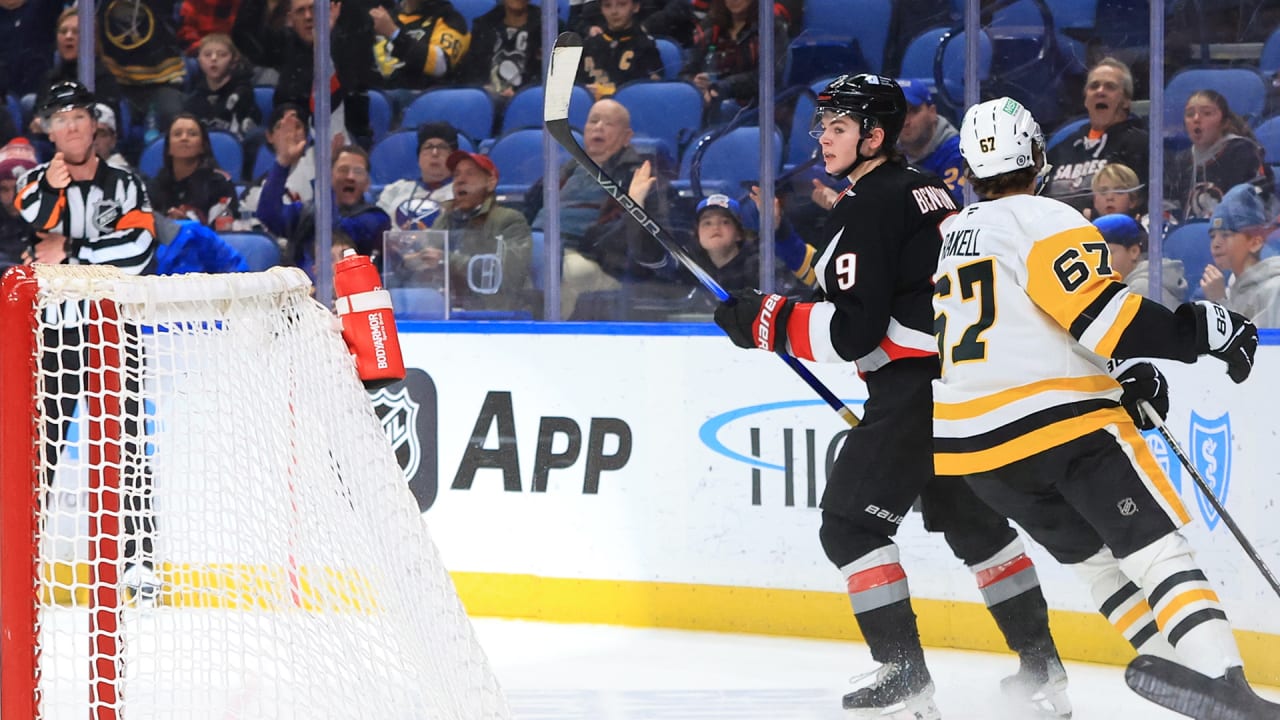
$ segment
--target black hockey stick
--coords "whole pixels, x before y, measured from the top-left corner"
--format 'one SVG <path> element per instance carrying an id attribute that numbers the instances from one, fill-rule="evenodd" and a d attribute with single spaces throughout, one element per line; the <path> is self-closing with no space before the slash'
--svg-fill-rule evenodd
<path id="1" fill-rule="evenodd" d="M 1253 562 L 1276 594 L 1280 597 L 1280 584 L 1244 534 L 1214 494 L 1208 484 L 1193 465 L 1183 449 L 1174 438 L 1159 415 L 1146 400 L 1140 400 L 1139 404 L 1142 411 L 1152 422 L 1191 476 L 1202 494 L 1218 514 L 1248 556 Z"/>
<path id="2" fill-rule="evenodd" d="M 1249 688 L 1230 683 L 1223 679 L 1213 679 L 1172 661 L 1150 655 L 1140 655 L 1129 664 L 1125 672 L 1125 681 L 1134 692 L 1151 702 L 1189 717 L 1219 720 L 1273 720 L 1280 716 L 1280 706 L 1260 698 Z"/>
<path id="3" fill-rule="evenodd" d="M 712 277 L 660 226 L 642 208 L 629 197 L 627 191 L 611 178 L 591 159 L 573 136 L 568 120 L 570 100 L 583 49 L 580 36 L 572 32 L 564 32 L 557 39 L 552 54 L 548 77 L 544 85 L 544 121 L 549 133 L 585 170 L 592 174 L 596 182 L 675 259 L 697 278 L 699 282 L 721 302 L 731 301 L 731 295 Z M 778 355 L 834 410 L 851 426 L 857 426 L 861 419 L 794 357 L 779 350 Z"/>

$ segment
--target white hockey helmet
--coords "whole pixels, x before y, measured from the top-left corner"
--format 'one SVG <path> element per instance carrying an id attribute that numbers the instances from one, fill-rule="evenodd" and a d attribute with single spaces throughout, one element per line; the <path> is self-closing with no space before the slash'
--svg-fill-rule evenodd
<path id="1" fill-rule="evenodd" d="M 1035 167 L 1033 148 L 1038 147 L 1044 152 L 1044 137 L 1038 124 L 1030 112 L 1018 102 L 1006 96 L 973 105 L 965 114 L 960 131 L 960 152 L 975 177 L 988 178 L 1005 173 Z"/>

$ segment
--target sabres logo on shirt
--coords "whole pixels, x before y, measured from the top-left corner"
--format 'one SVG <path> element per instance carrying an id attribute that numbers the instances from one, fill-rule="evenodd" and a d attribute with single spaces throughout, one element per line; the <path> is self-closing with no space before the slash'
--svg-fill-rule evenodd
<path id="1" fill-rule="evenodd" d="M 102 232 L 112 232 L 122 215 L 120 203 L 113 200 L 103 200 L 95 203 L 93 214 L 93 222 L 97 229 Z"/>
<path id="2" fill-rule="evenodd" d="M 423 230 L 431 228 L 432 224 L 439 215 L 441 210 L 440 204 L 430 198 L 415 197 L 410 198 L 399 204 L 396 208 L 394 221 L 396 226 L 403 230 Z"/>

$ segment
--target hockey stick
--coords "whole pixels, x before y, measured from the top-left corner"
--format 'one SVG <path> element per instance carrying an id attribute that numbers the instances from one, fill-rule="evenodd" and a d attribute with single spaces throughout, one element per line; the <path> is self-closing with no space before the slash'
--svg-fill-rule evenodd
<path id="1" fill-rule="evenodd" d="M 568 120 L 570 100 L 583 50 L 581 37 L 574 32 L 564 32 L 557 38 L 552 54 L 548 77 L 544 85 L 544 121 L 549 133 L 574 159 L 582 168 L 590 173 L 598 184 L 675 259 L 697 278 L 699 282 L 721 302 L 731 301 L 731 295 L 712 277 L 661 227 L 643 209 L 628 196 L 627 191 L 611 178 L 591 159 L 573 136 Z M 857 426 L 861 419 L 794 357 L 779 350 L 778 356 L 851 426 Z"/>
<path id="2" fill-rule="evenodd" d="M 1273 590 L 1280 597 L 1280 584 L 1252 545 L 1214 494 L 1208 484 L 1193 465 L 1183 449 L 1174 438 L 1161 417 L 1146 400 L 1139 400 L 1139 406 L 1148 419 L 1152 421 L 1156 428 L 1194 480 L 1201 493 L 1208 501 L 1249 557 L 1257 567 Z"/>
<path id="3" fill-rule="evenodd" d="M 1250 689 L 1238 686 L 1221 679 L 1213 679 L 1170 660 L 1148 655 L 1140 655 L 1127 666 L 1124 676 L 1126 683 L 1138 695 L 1158 705 L 1192 718 L 1212 718 L 1216 720 L 1263 720 L 1276 718 L 1280 707 L 1258 696 Z"/>

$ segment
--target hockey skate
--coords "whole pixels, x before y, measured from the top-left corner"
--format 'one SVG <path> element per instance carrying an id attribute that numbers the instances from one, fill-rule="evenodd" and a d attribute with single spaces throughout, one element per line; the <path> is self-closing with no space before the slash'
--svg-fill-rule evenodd
<path id="1" fill-rule="evenodd" d="M 916 669 L 909 665 L 894 663 L 886 663 L 874 671 L 851 678 L 851 683 L 859 683 L 869 679 L 869 683 L 843 696 L 843 708 L 849 712 L 850 717 L 886 720 L 941 720 L 941 715 L 932 699 L 935 689 L 927 670 L 922 666 Z"/>
<path id="2" fill-rule="evenodd" d="M 1068 677 L 1059 659 L 1050 658 L 1040 667 L 1033 666 L 1024 661 L 1017 673 L 1001 679 L 1001 690 L 1008 701 L 1031 718 L 1064 719 L 1072 717 L 1072 707 L 1067 694 Z"/>
<path id="3" fill-rule="evenodd" d="M 158 603 L 161 592 L 161 584 L 157 575 L 149 565 L 142 563 L 128 565 L 121 576 L 121 583 L 123 587 L 126 600 L 131 600 L 139 607 L 155 607 Z"/>

